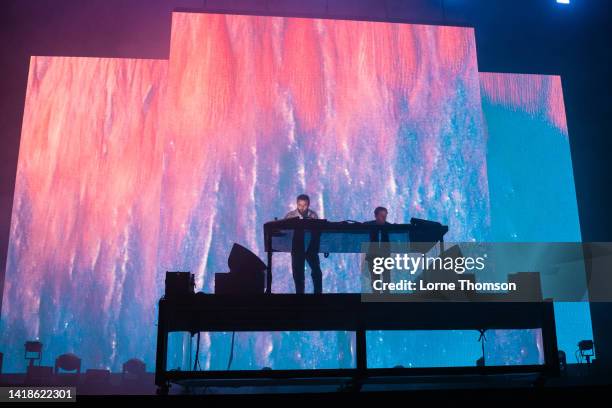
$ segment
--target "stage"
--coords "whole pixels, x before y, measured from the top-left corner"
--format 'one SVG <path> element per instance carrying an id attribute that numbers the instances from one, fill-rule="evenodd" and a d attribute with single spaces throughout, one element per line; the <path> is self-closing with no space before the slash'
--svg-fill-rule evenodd
<path id="1" fill-rule="evenodd" d="M 398 301 L 407 297 L 398 295 L 395 302 L 388 300 L 394 296 L 385 295 L 385 301 L 377 302 L 360 294 L 293 295 L 288 294 L 236 295 L 186 294 L 172 299 L 161 298 L 159 305 L 156 369 L 156 382 L 161 393 L 167 393 L 170 383 L 201 379 L 236 379 L 263 378 L 278 379 L 347 377 L 353 379 L 353 386 L 360 387 L 362 380 L 372 377 L 435 374 L 482 374 L 536 372 L 549 376 L 559 375 L 559 364 L 552 302 L 478 302 L 477 297 L 470 302 L 437 302 L 416 298 L 411 301 Z M 167 370 L 168 333 L 181 331 L 193 334 L 198 332 L 235 331 L 333 331 L 353 331 L 356 335 L 355 365 L 353 369 L 268 370 L 185 371 Z M 486 334 L 486 330 L 503 329 L 541 329 L 544 349 L 544 364 L 538 365 L 417 368 L 368 368 L 367 355 L 366 332 L 376 330 L 453 330 L 470 329 Z"/>

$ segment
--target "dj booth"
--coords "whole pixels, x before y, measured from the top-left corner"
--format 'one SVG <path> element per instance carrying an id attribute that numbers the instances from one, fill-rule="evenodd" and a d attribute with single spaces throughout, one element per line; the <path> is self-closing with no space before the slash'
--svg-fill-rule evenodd
<path id="1" fill-rule="evenodd" d="M 265 248 L 268 255 L 267 266 L 252 253 L 253 259 L 229 259 L 230 273 L 218 275 L 225 279 L 215 280 L 215 284 L 222 283 L 225 290 L 239 286 L 247 293 L 219 294 L 190 293 L 170 296 L 166 287 L 166 294 L 159 302 L 159 307 L 155 382 L 161 393 L 167 392 L 170 383 L 184 381 L 234 379 L 350 378 L 357 384 L 371 377 L 399 376 L 427 374 L 450 374 L 536 372 L 548 375 L 558 375 L 559 365 L 553 303 L 538 299 L 526 302 L 518 302 L 503 294 L 473 294 L 468 301 L 442 301 L 416 294 L 385 295 L 380 298 L 370 297 L 374 294 L 322 294 L 316 295 L 272 294 L 272 256 L 274 252 L 316 251 L 320 253 L 345 252 L 359 253 L 364 251 L 364 245 L 378 242 L 408 244 L 407 250 L 425 253 L 438 243 L 443 253 L 443 237 L 449 228 L 435 222 L 413 219 L 410 224 L 401 225 L 393 224 L 378 225 L 346 222 L 332 223 L 322 220 L 293 220 L 273 221 L 264 225 Z M 167 370 L 169 332 L 187 332 L 193 335 L 202 332 L 268 332 L 272 331 L 347 331 L 355 333 L 356 343 L 354 368 L 343 369 L 273 370 L 199 370 L 187 371 Z M 365 334 L 369 331 L 422 330 L 473 330 L 482 333 L 496 329 L 541 329 L 544 364 L 532 365 L 497 366 L 477 365 L 466 367 L 412 368 L 369 368 Z M 256 279 L 250 279 L 239 270 L 255 268 L 262 274 Z"/>
<path id="2" fill-rule="evenodd" d="M 364 248 L 374 243 L 384 243 L 389 246 L 396 247 L 406 244 L 405 251 L 427 253 L 435 244 L 440 243 L 440 252 L 444 251 L 444 236 L 449 228 L 437 222 L 412 218 L 409 224 L 385 224 L 381 225 L 348 221 L 336 222 L 330 222 L 326 220 L 300 219 L 294 218 L 285 220 L 273 221 L 264 224 L 264 239 L 267 258 L 266 293 L 272 293 L 272 277 L 273 254 L 279 252 L 291 253 L 312 251 L 325 254 L 336 253 L 364 253 Z"/>

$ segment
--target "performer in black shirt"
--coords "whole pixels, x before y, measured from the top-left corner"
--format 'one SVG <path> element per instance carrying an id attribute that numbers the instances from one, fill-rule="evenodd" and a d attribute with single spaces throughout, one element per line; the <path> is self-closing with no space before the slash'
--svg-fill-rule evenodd
<path id="1" fill-rule="evenodd" d="M 373 259 L 376 257 L 390 257 L 389 239 L 389 235 L 387 231 L 374 231 L 370 237 L 370 247 L 366 259 L 371 278 L 370 285 L 372 285 L 375 280 L 381 280 L 386 283 L 390 283 L 391 279 L 390 269 L 385 269 L 381 275 L 378 275 L 373 272 Z M 374 211 L 375 219 L 363 223 L 369 225 L 391 225 L 387 221 L 388 210 L 383 207 L 377 207 Z M 373 286 L 372 289 L 374 291 Z"/>
<path id="2" fill-rule="evenodd" d="M 304 250 L 304 232 L 296 230 L 293 237 L 291 257 L 292 257 L 292 271 L 297 295 L 305 293 L 305 262 L 307 262 L 311 269 L 311 275 L 315 294 L 322 294 L 322 274 L 318 252 L 318 236 L 312 236 L 309 244 L 308 249 Z M 317 213 L 309 209 L 310 199 L 308 195 L 302 194 L 297 197 L 296 204 L 296 209 L 291 211 L 286 214 L 285 219 L 297 218 L 304 219 L 318 219 Z"/>

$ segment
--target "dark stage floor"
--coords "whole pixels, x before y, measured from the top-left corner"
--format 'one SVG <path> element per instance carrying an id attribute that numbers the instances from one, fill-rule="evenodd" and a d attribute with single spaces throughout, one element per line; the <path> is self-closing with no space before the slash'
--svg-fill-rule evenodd
<path id="1" fill-rule="evenodd" d="M 566 374 L 556 378 L 544 378 L 537 374 L 516 374 L 440 376 L 380 377 L 367 378 L 360 387 L 356 387 L 350 378 L 317 378 L 222 380 L 185 380 L 170 387 L 170 396 L 225 396 L 238 397 L 242 395 L 258 396 L 283 395 L 287 396 L 299 394 L 314 397 L 318 395 L 350 394 L 371 395 L 401 393 L 423 395 L 430 393 L 437 394 L 441 392 L 459 395 L 466 392 L 505 395 L 528 395 L 535 392 L 541 395 L 551 394 L 596 393 L 607 389 L 612 383 L 612 374 L 596 373 L 596 368 L 583 365 L 569 365 Z M 139 380 L 124 380 L 121 374 L 112 374 L 108 382 L 104 384 L 86 383 L 84 375 L 73 377 L 71 381 L 54 379 L 38 385 L 77 386 L 77 396 L 122 395 L 155 395 L 154 374 L 149 372 Z M 0 374 L 0 386 L 26 386 L 25 374 Z"/>

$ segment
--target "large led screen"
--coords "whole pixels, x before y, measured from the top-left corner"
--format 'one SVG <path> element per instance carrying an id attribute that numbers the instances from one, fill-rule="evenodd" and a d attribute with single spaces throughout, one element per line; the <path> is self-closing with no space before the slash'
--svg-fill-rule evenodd
<path id="1" fill-rule="evenodd" d="M 23 342 L 39 338 L 49 359 L 68 351 L 78 354 L 86 367 L 119 370 L 123 362 L 134 357 L 143 359 L 151 371 L 154 367 L 157 299 L 162 295 L 165 270 L 193 271 L 198 290 L 214 292 L 214 273 L 227 271 L 227 258 L 233 242 L 243 244 L 264 259 L 262 224 L 291 210 L 299 193 L 310 194 L 312 209 L 328 220 L 369 220 L 376 205 L 387 206 L 391 223 L 406 223 L 413 217 L 436 220 L 449 226 L 448 241 L 581 241 L 560 77 L 479 74 L 474 31 L 470 28 L 337 20 L 211 14 L 174 12 L 169 60 L 47 57 L 31 57 L 13 207 L 0 336 L 7 371 L 24 371 Z M 355 339 L 350 333 L 275 333 L 237 334 L 234 368 L 307 368 L 352 365 Z M 370 333 L 372 366 L 473 365 L 481 352 L 477 332 Z M 488 360 L 498 364 L 542 362 L 541 339 L 537 330 L 491 332 L 487 343 Z M 359 259 L 334 254 L 322 260 L 324 292 L 359 292 Z M 574 347 L 579 337 L 590 337 L 588 310 L 580 304 L 558 306 L 557 323 L 562 348 Z M 204 333 L 201 340 L 201 367 L 222 369 L 227 362 L 230 335 Z M 293 292 L 290 256 L 275 255 L 274 292 Z M 194 339 L 173 341 L 176 355 L 189 351 Z"/>

